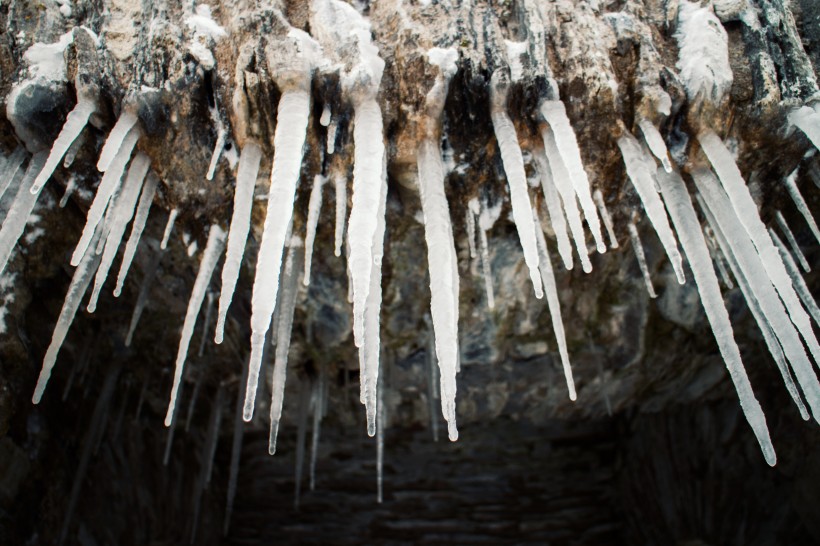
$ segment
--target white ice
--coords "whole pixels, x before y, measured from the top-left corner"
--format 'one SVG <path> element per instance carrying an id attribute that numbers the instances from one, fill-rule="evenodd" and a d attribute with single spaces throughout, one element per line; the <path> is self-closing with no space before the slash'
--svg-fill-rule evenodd
<path id="1" fill-rule="evenodd" d="M 798 171 L 797 169 L 785 178 L 785 184 L 789 193 L 796 205 L 798 210 L 807 222 L 818 243 L 820 243 L 820 231 L 806 202 L 799 190 L 797 186 L 796 181 Z"/>
<path id="2" fill-rule="evenodd" d="M 667 173 L 672 172 L 672 166 L 669 158 L 669 154 L 665 143 L 661 134 L 652 122 L 646 119 L 642 119 L 638 124 L 643 134 L 644 140 L 652 153 L 660 162 Z"/>
<path id="3" fill-rule="evenodd" d="M 785 246 L 773 230 L 770 227 L 769 232 L 781 255 L 784 261 L 785 266 L 794 286 L 795 290 L 817 325 L 820 326 L 820 308 L 816 302 L 797 265 Z"/>
<path id="4" fill-rule="evenodd" d="M 123 109 L 117 121 L 107 137 L 100 154 L 97 164 L 97 169 L 101 172 L 107 171 L 115 157 L 123 146 L 126 137 L 137 122 L 138 118 L 135 113 L 128 109 Z"/>
<path id="5" fill-rule="evenodd" d="M 606 229 L 610 243 L 610 248 L 615 249 L 620 248 L 614 230 L 614 226 L 612 218 L 608 210 L 602 193 L 600 189 L 596 189 L 593 194 L 593 198 L 598 208 Z"/>
<path id="6" fill-rule="evenodd" d="M 24 231 L 39 196 L 39 192 L 34 194 L 30 191 L 38 174 L 42 169 L 47 157 L 47 152 L 39 152 L 30 159 L 27 169 L 19 186 L 18 191 L 9 211 L 0 228 L 0 275 L 5 271 L 12 252 Z"/>
<path id="7" fill-rule="evenodd" d="M 132 225 L 131 232 L 124 251 L 122 263 L 118 275 L 116 285 L 114 292 L 114 297 L 119 297 L 123 288 L 125 279 L 137 250 L 150 210 L 159 182 L 158 178 L 152 171 L 148 176 L 143 186 Z"/>
<path id="8" fill-rule="evenodd" d="M 18 147 L 9 157 L 0 173 L 0 198 L 4 195 L 10 186 L 12 182 L 20 170 L 27 156 L 24 147 Z"/>
<path id="9" fill-rule="evenodd" d="M 805 256 L 803 253 L 785 219 L 780 211 L 776 211 L 776 222 L 785 236 L 788 243 L 794 255 L 800 264 L 804 271 L 808 273 L 811 269 Z"/>
<path id="10" fill-rule="evenodd" d="M 62 197 L 59 203 L 59 208 L 64 208 L 73 192 L 75 191 L 76 187 L 76 175 L 71 175 L 67 183 Z"/>
<path id="11" fill-rule="evenodd" d="M 347 181 L 343 176 L 335 175 L 334 178 L 336 212 L 335 219 L 335 248 L 334 253 L 336 257 L 341 256 L 341 249 L 344 239 L 344 230 L 346 217 L 347 199 Z"/>
<path id="12" fill-rule="evenodd" d="M 728 35 L 720 21 L 713 12 L 711 6 L 702 7 L 697 3 L 691 3 L 686 0 L 682 0 L 679 5 L 677 28 L 675 35 L 679 49 L 677 66 L 688 97 L 692 101 L 706 99 L 718 104 L 732 86 L 733 74 L 729 60 Z"/>
<path id="13" fill-rule="evenodd" d="M 550 223 L 556 236 L 558 251 L 566 269 L 571 270 L 574 266 L 572 254 L 572 247 L 567 229 L 567 225 L 561 201 L 553 179 L 553 173 L 547 158 L 546 151 L 539 147 L 533 150 L 533 155 L 541 183 L 542 190 L 548 213 Z"/>
<path id="14" fill-rule="evenodd" d="M 162 250 L 166 249 L 175 224 L 175 222 L 178 216 L 179 212 L 178 208 L 173 208 L 170 212 L 167 220 L 160 246 Z"/>
<path id="15" fill-rule="evenodd" d="M 803 106 L 789 113 L 788 118 L 789 124 L 797 127 L 806 135 L 816 148 L 820 149 L 820 113 L 807 106 Z"/>
<path id="16" fill-rule="evenodd" d="M 633 249 L 636 255 L 642 275 L 644 279 L 647 291 L 650 297 L 654 299 L 657 295 L 653 286 L 645 255 L 639 235 L 634 222 L 629 222 L 627 226 Z"/>
<path id="17" fill-rule="evenodd" d="M 309 286 L 312 261 L 313 247 L 322 205 L 322 191 L 326 178 L 321 175 L 315 175 L 309 200 L 305 242 L 305 261 L 303 281 L 305 286 Z"/>

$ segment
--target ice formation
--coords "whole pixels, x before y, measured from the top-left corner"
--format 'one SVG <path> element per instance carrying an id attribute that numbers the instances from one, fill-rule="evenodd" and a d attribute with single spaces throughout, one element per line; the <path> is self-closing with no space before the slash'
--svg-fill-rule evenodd
<path id="1" fill-rule="evenodd" d="M 678 10 L 678 25 L 675 35 L 679 49 L 679 55 L 677 64 L 689 101 L 709 100 L 718 105 L 732 85 L 733 75 L 729 59 L 728 36 L 723 26 L 712 11 L 710 6 L 702 7 L 697 3 L 681 0 Z"/>
<path id="2" fill-rule="evenodd" d="M 667 148 L 662 136 L 656 127 L 649 120 L 643 119 L 637 124 L 642 132 L 645 142 L 652 153 L 661 163 L 667 173 L 673 172 Z"/>
<path id="3" fill-rule="evenodd" d="M 806 202 L 798 188 L 796 182 L 798 171 L 796 170 L 784 179 L 786 187 L 798 210 L 804 218 L 809 226 L 816 240 L 820 243 L 820 230 L 817 225 L 815 220 L 812 215 Z"/>
<path id="4" fill-rule="evenodd" d="M 596 189 L 593 196 L 602 218 L 607 232 L 610 243 L 610 248 L 615 249 L 620 248 L 614 230 L 614 224 L 605 202 L 602 192 L 598 189 Z"/>
<path id="5" fill-rule="evenodd" d="M 781 255 L 796 292 L 818 326 L 820 326 L 820 308 L 817 303 L 799 270 L 797 265 L 785 246 L 774 231 L 770 227 L 769 232 Z"/>
<path id="6" fill-rule="evenodd" d="M 308 213 L 305 241 L 305 261 L 303 281 L 304 285 L 308 286 L 310 282 L 310 273 L 312 261 L 313 247 L 322 204 L 322 191 L 326 178 L 320 175 L 315 175 L 309 200 Z"/>
<path id="7" fill-rule="evenodd" d="M 228 237 L 226 255 L 222 271 L 222 281 L 217 322 L 214 341 L 218 344 L 222 342 L 224 333 L 225 322 L 238 278 L 250 226 L 253 197 L 262 151 L 258 144 L 251 142 L 247 142 L 240 156 L 239 165 L 236 177 L 236 185 L 234 197 L 234 205 Z"/>
<path id="8" fill-rule="evenodd" d="M 345 178 L 338 175 L 334 177 L 336 213 L 335 218 L 335 238 L 334 253 L 336 257 L 341 256 L 341 250 L 344 239 L 344 229 L 346 217 L 347 199 L 347 182 Z"/>
<path id="9" fill-rule="evenodd" d="M 481 210 L 479 217 L 479 249 L 481 260 L 487 303 L 489 309 L 493 309 L 495 305 L 494 298 L 493 279 L 491 265 L 491 260 L 487 236 L 487 232 L 492 226 L 497 216 L 485 206 Z"/>
<path id="10" fill-rule="evenodd" d="M 165 419 L 165 425 L 170 426 L 175 414 L 175 408 L 180 384 L 190 342 L 198 315 L 214 270 L 224 247 L 225 233 L 218 225 L 214 224 L 210 228 L 207 242 L 189 301 L 180 339 L 179 347 L 176 358 L 173 385 L 171 390 L 169 406 Z"/>
<path id="11" fill-rule="evenodd" d="M 7 159 L 3 165 L 2 170 L 0 170 L 0 198 L 3 197 L 17 175 L 26 159 L 27 155 L 25 151 L 22 147 L 18 147 Z"/>
<path id="12" fill-rule="evenodd" d="M 572 248 L 567 228 L 567 224 L 561 200 L 553 180 L 553 174 L 547 159 L 546 152 L 541 148 L 535 148 L 533 154 L 540 177 L 542 190 L 550 221 L 557 240 L 558 252 L 566 269 L 571 270 L 574 266 L 572 254 Z M 611 242 L 615 244 L 612 248 L 618 247 L 613 235 Z M 605 223 L 608 217 L 604 217 Z"/>
<path id="13" fill-rule="evenodd" d="M 68 202 L 68 200 L 76 188 L 76 176 L 72 175 L 67 183 L 65 188 L 64 193 L 59 203 L 59 208 L 64 208 Z"/>
<path id="14" fill-rule="evenodd" d="M 177 218 L 180 211 L 176 208 L 173 208 L 169 213 L 169 214 L 160 245 L 160 249 L 164 250 L 166 249 Z"/>
<path id="15" fill-rule="evenodd" d="M 789 113 L 788 118 L 788 122 L 792 125 L 800 129 L 809 139 L 817 149 L 820 149 L 820 113 L 807 106 L 803 106 Z"/>
<path id="16" fill-rule="evenodd" d="M 114 292 L 114 296 L 118 298 L 121 293 L 125 279 L 137 250 L 146 223 L 159 181 L 158 177 L 153 173 L 149 173 L 142 189 L 133 222 L 130 235 L 125 248 L 123 255 L 122 263 L 118 274 L 116 286 Z"/>
<path id="17" fill-rule="evenodd" d="M 810 273 L 811 269 L 806 258 L 796 240 L 784 217 L 780 211 L 776 211 L 775 216 L 776 222 L 785 236 L 790 248 L 791 248 L 793 254 L 805 272 Z"/>
<path id="18" fill-rule="evenodd" d="M 110 132 L 101 150 L 97 164 L 97 169 L 101 172 L 106 172 L 121 149 L 125 144 L 125 139 L 132 129 L 138 122 L 138 116 L 128 108 L 124 108 Z"/>
<path id="19" fill-rule="evenodd" d="M 639 265 L 649 296 L 654 299 L 657 295 L 654 289 L 640 237 L 634 222 L 629 222 L 627 226 L 631 241 L 632 246 L 637 258 Z"/>
<path id="20" fill-rule="evenodd" d="M 32 157 L 21 182 L 15 199 L 9 211 L 0 228 L 0 275 L 5 271 L 13 249 L 21 236 L 38 199 L 39 193 L 34 193 L 30 191 L 38 174 L 42 169 L 47 157 L 47 152 L 40 152 Z"/>

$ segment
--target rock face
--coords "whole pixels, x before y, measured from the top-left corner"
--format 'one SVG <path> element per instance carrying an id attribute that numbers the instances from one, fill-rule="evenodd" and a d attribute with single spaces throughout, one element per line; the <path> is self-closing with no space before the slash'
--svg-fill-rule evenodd
<path id="1" fill-rule="evenodd" d="M 0 281 L 3 299 L 0 345 L 0 543 L 220 543 L 235 425 L 234 397 L 244 398 L 256 264 L 265 222 L 277 128 L 289 139 L 281 98 L 295 89 L 308 93 L 309 111 L 290 234 L 305 238 L 313 180 L 325 177 L 308 287 L 298 283 L 278 453 L 267 459 L 262 436 L 267 429 L 274 350 L 266 351 L 255 418 L 247 425 L 238 492 L 228 542 L 247 544 L 273 539 L 302 543 L 415 541 L 475 543 L 820 543 L 816 503 L 820 440 L 816 425 L 800 421 L 735 280 L 721 288 L 750 381 L 765 413 L 779 459 L 776 469 L 767 468 L 741 412 L 687 265 L 681 285 L 625 168 L 619 142 L 658 129 L 674 169 L 685 176 L 708 164 L 695 136 L 711 127 L 729 147 L 768 226 L 780 209 L 812 266 L 818 254 L 816 242 L 782 182 L 790 174 L 813 212 L 817 210 L 820 163 L 810 140 L 786 119 L 798 107 L 817 108 L 820 12 L 813 0 L 714 1 L 694 35 L 681 13 L 698 7 L 685 1 L 353 1 L 349 10 L 366 20 L 384 72 L 374 88 L 374 62 L 346 19 L 320 20 L 327 0 L 220 0 L 205 4 L 167 0 L 45 0 L 38 2 L 0 1 L 1 152 L 6 159 L 50 150 L 73 108 L 87 98 L 95 107 L 90 119 L 45 187 Z M 570 401 L 550 311 L 535 295 L 511 198 L 511 169 L 495 136 L 499 107 L 512 121 L 533 203 L 544 206 L 537 166 L 549 124 L 542 106 L 564 103 L 591 189 L 600 191 L 613 221 L 616 246 L 597 254 L 591 215 L 584 224 L 592 271 L 564 268 L 555 223 L 544 223 L 578 398 Z M 32 407 L 30 398 L 74 269 L 68 264 L 100 184 L 99 155 L 113 126 L 130 114 L 140 133 L 134 152 L 145 154 L 159 182 L 142 239 L 121 296 L 113 298 L 109 279 L 93 315 L 81 307 L 60 354 L 42 404 Z M 353 131 L 364 101 L 373 99 L 382 115 L 387 185 L 380 328 L 386 439 L 384 505 L 375 501 L 375 442 L 365 441 L 365 410 L 358 402 L 359 356 L 354 344 L 346 250 L 335 256 L 335 199 L 354 207 L 354 159 L 365 133 Z M 443 426 L 431 365 L 430 270 L 418 181 L 421 143 L 439 144 L 459 282 L 457 416 L 462 438 L 454 445 L 431 443 L 426 428 Z M 162 428 L 183 320 L 211 226 L 230 227 L 239 156 L 252 145 L 261 150 L 248 239 L 222 345 L 211 343 L 217 306 L 199 316 L 182 379 L 174 434 Z M 294 463 L 312 394 L 320 383 L 327 390 L 315 492 L 303 492 L 302 512 L 291 514 Z M 484 210 L 477 223 L 487 237 L 495 305 L 489 309 L 480 252 L 470 252 L 471 200 Z M 630 238 L 628 224 L 636 222 L 657 299 L 649 298 Z M 146 304 L 130 343 L 125 342 L 137 300 Z M 178 215 L 165 252 L 159 248 L 171 211 Z M 723 44 L 727 58 L 709 58 L 710 40 Z M 450 72 L 433 48 L 455 52 Z M 4 223 L 9 217 L 12 191 L 0 200 Z M 209 482 L 205 477 L 212 450 L 217 454 Z M 219 296 L 217 274 L 207 292 Z"/>

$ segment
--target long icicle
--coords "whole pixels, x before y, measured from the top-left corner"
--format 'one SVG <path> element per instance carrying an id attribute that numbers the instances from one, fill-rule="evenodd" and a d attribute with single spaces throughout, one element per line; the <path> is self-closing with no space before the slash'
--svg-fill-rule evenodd
<path id="1" fill-rule="evenodd" d="M 785 236 L 794 256 L 805 272 L 808 273 L 812 271 L 805 256 L 803 253 L 785 219 L 780 211 L 776 211 L 776 222 Z"/>
<path id="2" fill-rule="evenodd" d="M 322 205 L 322 191 L 326 178 L 317 174 L 314 178 L 309 200 L 308 213 L 305 241 L 305 262 L 303 280 L 304 286 L 309 286 L 310 282 L 310 274 L 312 262 L 313 248 Z"/>
<path id="3" fill-rule="evenodd" d="M 820 230 L 805 200 L 797 187 L 796 180 L 798 171 L 796 170 L 785 178 L 785 185 L 797 208 L 808 224 L 816 240 L 820 243 Z"/>
<path id="4" fill-rule="evenodd" d="M 288 225 L 291 220 L 296 187 L 299 177 L 310 110 L 310 95 L 306 89 L 287 90 L 280 99 L 274 142 L 274 154 L 267 210 L 257 262 L 252 298 L 250 371 L 247 385 L 243 419 L 250 421 L 253 413 L 265 336 L 270 327 L 280 282 L 279 276 Z"/>
<path id="5" fill-rule="evenodd" d="M 569 360 L 567 344 L 562 320 L 557 286 L 545 238 L 540 223 L 536 206 L 532 208 L 533 219 L 536 224 L 536 237 L 538 246 L 541 276 L 545 289 L 547 302 L 552 322 L 554 332 L 558 346 L 570 400 L 575 401 L 577 397 L 571 366 Z"/>
<path id="6" fill-rule="evenodd" d="M 479 224 L 478 228 L 479 234 L 479 245 L 483 276 L 484 280 L 487 303 L 489 309 L 494 309 L 495 305 L 494 297 L 493 280 L 491 266 L 491 261 L 486 230 Z"/>
<path id="7" fill-rule="evenodd" d="M 71 264 L 76 266 L 84 254 L 94 233 L 104 214 L 114 193 L 119 187 L 123 173 L 133 150 L 140 136 L 140 130 L 135 127 L 129 131 L 105 173 L 97 189 L 95 197 L 87 214 L 87 220 L 80 239 L 72 255 Z"/>
<path id="8" fill-rule="evenodd" d="M 59 351 L 78 310 L 83 297 L 99 264 L 99 260 L 93 249 L 93 244 L 87 251 L 74 273 L 65 298 L 63 306 L 53 332 L 51 341 L 44 358 L 42 369 L 39 376 L 32 400 L 34 404 L 39 404 L 55 364 Z M 96 243 L 96 238 L 100 236 L 101 229 L 98 228 L 97 232 L 92 240 Z"/>
<path id="9" fill-rule="evenodd" d="M 262 153 L 261 148 L 254 142 L 247 142 L 241 153 L 236 179 L 236 186 L 234 198 L 234 205 L 228 237 L 225 261 L 222 271 L 222 281 L 219 302 L 219 309 L 214 340 L 218 345 L 223 341 L 225 322 L 233 296 L 240 271 L 250 225 L 253 195 Z"/>
<path id="10" fill-rule="evenodd" d="M 126 277 L 138 247 L 149 214 L 159 181 L 158 177 L 151 171 L 144 183 L 137 207 L 129 238 L 126 244 L 114 292 L 114 297 L 120 297 Z"/>
<path id="11" fill-rule="evenodd" d="M 138 121 L 137 115 L 129 109 L 123 109 L 114 126 L 110 132 L 102 149 L 97 164 L 97 169 L 101 172 L 106 172 L 121 149 L 125 144 L 125 140 L 128 134 Z"/>
<path id="12" fill-rule="evenodd" d="M 789 275 L 797 293 L 804 305 L 811 315 L 817 325 L 820 326 L 820 309 L 809 288 L 802 276 L 796 263 L 787 249 L 774 230 L 770 228 L 769 233 L 779 250 Z"/>
<path id="13" fill-rule="evenodd" d="M 629 222 L 627 226 L 631 241 L 632 246 L 637 258 L 642 275 L 650 298 L 656 298 L 657 296 L 653 286 L 644 251 L 639 234 L 635 225 L 634 222 Z"/>
<path id="14" fill-rule="evenodd" d="M 163 236 L 161 240 L 160 247 L 161 250 L 165 250 L 169 241 L 171 235 L 177 218 L 179 214 L 179 210 L 177 208 L 173 208 L 170 212 L 164 230 Z"/>
<path id="15" fill-rule="evenodd" d="M 20 170 L 27 156 L 24 147 L 18 147 L 9 157 L 0 173 L 0 198 L 5 194 Z"/>
<path id="16" fill-rule="evenodd" d="M 553 173 L 550 167 L 545 150 L 539 146 L 532 152 L 541 182 L 541 186 L 551 225 L 556 237 L 559 254 L 567 270 L 571 270 L 574 266 L 572 254 L 572 247 L 567 228 L 567 224 L 560 198 L 553 179 Z"/>
<path id="17" fill-rule="evenodd" d="M 181 380 L 188 349 L 198 315 L 214 270 L 224 245 L 225 233 L 218 225 L 214 224 L 210 228 L 208 239 L 189 301 L 182 330 L 179 347 L 176 359 L 174 376 L 169 405 L 165 420 L 165 425 L 170 426 L 174 416 L 179 387 Z"/>
<path id="18" fill-rule="evenodd" d="M 611 250 L 619 248 L 619 244 L 614 231 L 614 226 L 612 218 L 608 210 L 602 193 L 600 189 L 596 189 L 593 194 L 593 198 L 598 208 L 609 238 Z"/>
<path id="19" fill-rule="evenodd" d="M 343 176 L 335 175 L 334 178 L 336 212 L 335 219 L 335 246 L 334 253 L 336 257 L 341 257 L 341 250 L 344 239 L 344 230 L 346 217 L 347 199 L 347 181 Z"/>
<path id="20" fill-rule="evenodd" d="M 724 304 L 717 279 L 703 234 L 690 198 L 683 181 L 677 173 L 666 173 L 661 170 L 658 179 L 662 194 L 682 247 L 689 261 L 707 318 L 711 326 L 720 351 L 739 397 L 741 408 L 759 443 L 767 463 L 773 467 L 776 463 L 776 455 L 770 437 L 765 416 L 755 396 L 742 362 L 739 350 L 734 338 L 728 313 Z"/>
<path id="21" fill-rule="evenodd" d="M 0 228 L 0 275 L 5 271 L 13 249 L 24 232 L 26 224 L 36 204 L 39 194 L 32 194 L 30 190 L 35 178 L 42 168 L 47 157 L 46 152 L 40 152 L 31 158 L 25 174 L 21 182 L 15 199 L 9 211 Z"/>

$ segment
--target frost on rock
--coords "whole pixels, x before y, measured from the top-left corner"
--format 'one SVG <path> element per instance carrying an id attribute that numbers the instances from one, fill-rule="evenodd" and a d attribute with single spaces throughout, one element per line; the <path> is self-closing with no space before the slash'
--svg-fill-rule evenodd
<path id="1" fill-rule="evenodd" d="M 703 306 L 725 364 L 739 397 L 741 408 L 759 443 L 767 463 L 773 466 L 776 462 L 776 455 L 770 438 L 765 416 L 754 394 L 740 356 L 739 350 L 734 338 L 730 320 L 723 299 L 705 240 L 693 206 L 683 181 L 677 173 L 667 173 L 660 169 L 658 178 L 664 200 L 668 205 L 669 213 L 693 273 Z"/>
<path id="2" fill-rule="evenodd" d="M 780 211 L 776 211 L 775 218 L 778 225 L 785 236 L 788 243 L 794 255 L 805 272 L 809 273 L 811 269 L 806 258 L 796 240 L 784 217 Z"/>
<path id="3" fill-rule="evenodd" d="M 106 211 L 113 196 L 120 186 L 122 176 L 135 145 L 140 136 L 140 129 L 132 128 L 127 134 L 122 144 L 116 152 L 110 164 L 104 174 L 98 187 L 92 204 L 88 211 L 86 223 L 79 241 L 72 255 L 71 264 L 76 266 L 84 254 L 92 236 Z"/>
<path id="4" fill-rule="evenodd" d="M 569 122 L 563 102 L 559 101 L 543 101 L 539 110 L 551 129 L 558 152 L 568 172 L 569 178 L 575 191 L 599 253 L 604 253 L 606 249 L 597 212 L 591 195 L 590 184 L 581 159 L 580 152 L 575 134 Z"/>
<path id="5" fill-rule="evenodd" d="M 540 270 L 545 289 L 547 302 L 558 346 L 570 400 L 575 401 L 577 397 L 569 359 L 566 339 L 561 315 L 558 291 L 550 258 L 545 238 L 541 228 L 536 206 L 532 209 L 533 219 L 536 224 L 536 236 L 539 254 Z"/>
<path id="6" fill-rule="evenodd" d="M 107 171 L 116 156 L 125 143 L 126 138 L 138 121 L 137 115 L 129 109 L 123 109 L 114 126 L 107 137 L 100 154 L 97 164 L 97 169 L 101 172 Z"/>
<path id="7" fill-rule="evenodd" d="M 816 419 L 820 419 L 820 385 L 798 334 L 768 276 L 765 267 L 748 234 L 742 227 L 740 220 L 733 209 L 729 199 L 709 171 L 700 170 L 693 172 L 693 177 L 705 204 L 705 212 L 712 221 L 715 234 L 726 239 L 726 246 L 722 249 L 737 262 L 740 272 L 748 283 L 769 325 L 779 341 L 784 353 L 792 368 L 805 396 L 812 413 Z"/>
<path id="8" fill-rule="evenodd" d="M 152 204 L 159 183 L 159 179 L 154 173 L 150 173 L 142 188 L 130 234 L 123 255 L 122 263 L 118 274 L 116 286 L 114 292 L 114 297 L 119 297 L 123 288 L 125 279 L 137 250 Z"/>
<path id="9" fill-rule="evenodd" d="M 39 192 L 34 194 L 30 191 L 38 174 L 42 169 L 47 157 L 47 152 L 39 152 L 32 157 L 18 189 L 15 199 L 9 211 L 0 228 L 0 275 L 5 271 L 12 252 L 24 231 L 39 196 Z"/>
<path id="10" fill-rule="evenodd" d="M 95 278 L 94 286 L 88 306 L 88 312 L 94 312 L 100 292 L 115 258 L 124 232 L 134 213 L 136 204 L 145 178 L 150 167 L 150 160 L 147 155 L 140 152 L 131 163 L 122 192 L 114 204 L 110 226 L 106 226 L 107 234 L 102 259 Z"/>
<path id="11" fill-rule="evenodd" d="M 336 257 L 341 256 L 341 250 L 344 239 L 344 230 L 346 217 L 347 199 L 347 182 L 344 177 L 337 175 L 334 176 L 335 198 L 336 209 L 335 210 L 335 246 L 334 253 Z"/>
<path id="12" fill-rule="evenodd" d="M 817 325 L 820 326 L 820 309 L 809 288 L 802 276 L 794 260 L 783 243 L 770 227 L 769 232 L 781 255 L 796 292 L 806 308 L 809 312 Z"/>
<path id="13" fill-rule="evenodd" d="M 634 222 L 629 222 L 627 226 L 631 241 L 632 246 L 637 258 L 639 265 L 649 296 L 654 299 L 657 295 L 654 289 L 640 237 Z"/>
<path id="14" fill-rule="evenodd" d="M 558 150 L 555 135 L 550 127 L 542 126 L 541 134 L 544 145 L 544 149 L 548 162 L 548 168 L 551 175 L 551 179 L 560 197 L 566 217 L 584 272 L 588 273 L 592 271 L 592 267 L 589 257 L 586 242 L 581 213 L 577 205 L 576 193 L 571 181 L 569 172 Z M 548 204 L 550 200 L 545 191 Z M 538 162 L 538 153 L 536 152 L 536 159 Z"/>
<path id="15" fill-rule="evenodd" d="M 305 246 L 305 260 L 303 282 L 305 286 L 309 286 L 310 280 L 310 273 L 312 262 L 313 247 L 316 235 L 316 231 L 320 215 L 322 203 L 322 191 L 326 178 L 320 175 L 315 175 L 309 199 L 308 214 L 306 229 Z"/>
<path id="16" fill-rule="evenodd" d="M 59 352 L 90 282 L 99 263 L 98 257 L 94 251 L 92 245 L 87 250 L 75 271 L 70 284 L 58 319 L 53 332 L 51 341 L 45 355 L 42 368 L 35 389 L 32 400 L 35 405 L 39 403 L 49 380 Z M 97 229 L 93 242 L 100 236 L 101 229 Z"/>
<path id="17" fill-rule="evenodd" d="M 553 174 L 544 149 L 539 147 L 532 152 L 541 183 L 542 190 L 549 217 L 550 223 L 556 236 L 558 251 L 566 269 L 571 270 L 574 266 L 572 254 L 572 248 L 567 228 L 567 224 L 560 198 L 553 179 Z M 614 248 L 618 247 L 613 235 L 610 241 Z"/>
<path id="18" fill-rule="evenodd" d="M 702 7 L 697 3 L 682 0 L 679 5 L 678 18 L 678 25 L 675 35 L 679 49 L 677 65 L 688 97 L 691 101 L 709 100 L 718 105 L 733 83 L 733 74 L 729 60 L 728 35 L 710 7 Z"/>
<path id="19" fill-rule="evenodd" d="M 820 348 L 812 328 L 810 319 L 800 303 L 782 259 L 758 213 L 757 207 L 731 154 L 720 139 L 714 132 L 708 130 L 697 136 L 702 148 L 712 165 L 724 190 L 728 196 L 737 217 L 749 236 L 764 265 L 767 274 L 784 304 L 792 321 L 802 336 L 815 361 L 820 363 Z"/>
<path id="20" fill-rule="evenodd" d="M 653 123 L 643 118 L 638 124 L 642 132 L 645 142 L 652 153 L 661 163 L 665 171 L 668 173 L 672 172 L 672 167 L 667 148 L 662 136 Z"/>
<path id="21" fill-rule="evenodd" d="M 807 136 L 817 149 L 820 149 L 820 113 L 808 106 L 804 106 L 789 113 L 788 119 L 789 124 L 797 127 Z"/>
<path id="22" fill-rule="evenodd" d="M 626 132 L 622 137 L 617 140 L 626 168 L 628 176 L 639 196 L 649 219 L 657 233 L 676 274 L 679 283 L 684 285 L 685 281 L 682 258 L 678 250 L 674 233 L 670 227 L 664 205 L 656 189 L 654 161 L 651 157 L 647 157 L 637 140 Z"/>
<path id="23" fill-rule="evenodd" d="M 604 223 L 610 243 L 610 248 L 615 249 L 620 248 L 614 230 L 614 226 L 612 218 L 607 208 L 602 192 L 597 188 L 593 194 L 593 198 L 598 208 Z"/>
<path id="24" fill-rule="evenodd" d="M 796 180 L 798 172 L 796 169 L 795 171 L 785 178 L 785 184 L 789 193 L 796 205 L 798 210 L 807 222 L 816 240 L 820 243 L 820 231 L 810 210 L 805 200 L 797 187 Z"/>
<path id="25" fill-rule="evenodd" d="M 222 343 L 226 317 L 233 297 L 236 284 L 238 279 L 250 226 L 254 190 L 262 155 L 262 151 L 259 145 L 253 142 L 247 142 L 241 153 L 236 179 L 233 210 L 227 242 L 226 256 L 222 271 L 222 280 L 216 328 L 214 341 L 218 344 Z"/>
<path id="26" fill-rule="evenodd" d="M 181 334 L 179 348 L 176 358 L 173 382 L 168 410 L 165 419 L 165 426 L 170 426 L 175 414 L 175 408 L 180 384 L 190 342 L 199 313 L 213 272 L 224 247 L 225 233 L 218 225 L 214 224 L 210 228 L 207 242 L 189 301 Z"/>
<path id="27" fill-rule="evenodd" d="M 160 245 L 160 249 L 165 250 L 166 249 L 175 224 L 175 222 L 178 216 L 179 212 L 178 208 L 173 208 L 170 212 L 164 230 L 162 239 Z"/>
<path id="28" fill-rule="evenodd" d="M 527 182 L 522 155 L 514 125 L 506 111 L 507 91 L 508 82 L 504 81 L 501 72 L 495 72 L 491 82 L 491 118 L 502 161 L 507 178 L 514 220 L 536 297 L 540 300 L 543 296 L 541 277 L 538 268 L 538 252 L 535 237 L 535 226 L 532 219 L 531 206 L 527 190 Z"/>

